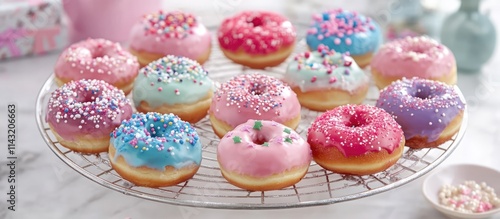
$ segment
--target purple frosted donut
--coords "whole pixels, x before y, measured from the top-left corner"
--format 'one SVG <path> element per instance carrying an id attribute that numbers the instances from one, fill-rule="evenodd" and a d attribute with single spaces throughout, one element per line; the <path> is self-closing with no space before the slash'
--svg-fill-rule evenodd
<path id="1" fill-rule="evenodd" d="M 391 114 L 394 118 L 402 127 L 406 140 L 406 145 L 412 148 L 436 147 L 449 140 L 459 129 L 461 125 L 465 103 L 460 98 L 454 87 L 441 82 L 417 78 L 408 79 L 404 78 L 396 81 L 381 91 L 379 98 L 376 105 Z"/>

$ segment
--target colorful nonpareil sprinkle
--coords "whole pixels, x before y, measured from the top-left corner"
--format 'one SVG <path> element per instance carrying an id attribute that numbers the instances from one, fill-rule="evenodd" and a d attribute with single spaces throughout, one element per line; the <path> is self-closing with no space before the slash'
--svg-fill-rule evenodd
<path id="1" fill-rule="evenodd" d="M 160 36 L 164 38 L 177 38 L 182 39 L 193 33 L 192 28 L 197 25 L 197 20 L 195 16 L 191 14 L 180 12 L 164 12 L 160 10 L 156 13 L 149 14 L 144 17 L 143 21 L 145 34 L 148 35 L 155 35 Z"/>

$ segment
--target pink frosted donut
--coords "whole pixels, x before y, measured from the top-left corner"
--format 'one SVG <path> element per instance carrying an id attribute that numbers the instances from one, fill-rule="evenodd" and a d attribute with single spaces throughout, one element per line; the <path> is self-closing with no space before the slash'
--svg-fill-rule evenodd
<path id="1" fill-rule="evenodd" d="M 160 11 L 146 15 L 141 21 L 132 28 L 130 43 L 130 51 L 138 57 L 141 66 L 145 66 L 151 62 L 168 55 L 183 56 L 196 61 L 202 65 L 209 57 L 211 49 L 211 34 L 206 28 L 194 15 L 178 11 L 172 12 L 164 12 Z"/>
<path id="2" fill-rule="evenodd" d="M 408 37 L 389 42 L 383 45 L 375 55 L 372 60 L 371 65 L 371 69 L 376 85 L 381 89 L 385 87 L 391 83 L 404 77 L 409 78 L 416 77 L 444 82 L 451 85 L 455 84 L 457 79 L 456 66 L 456 62 L 453 54 L 447 47 L 428 37 L 423 36 L 417 37 Z"/>
<path id="3" fill-rule="evenodd" d="M 222 174 L 228 181 L 234 185 L 248 190 L 261 191 L 279 189 L 293 185 L 302 179 L 307 171 L 311 161 L 311 151 L 308 143 L 304 140 L 293 130 L 285 126 L 273 121 L 259 120 L 250 120 L 238 126 L 233 130 L 227 133 L 221 140 L 217 149 L 217 159 L 219 163 Z"/>
<path id="4" fill-rule="evenodd" d="M 227 132 L 250 119 L 271 120 L 285 125 L 294 129 L 297 127 L 301 117 L 300 112 L 301 108 L 296 95 L 290 88 L 281 81 L 273 77 L 261 74 L 242 74 L 234 77 L 228 81 L 222 84 L 220 88 L 214 93 L 209 111 L 210 120 L 215 133 L 220 137 L 224 136 Z"/>
<path id="5" fill-rule="evenodd" d="M 120 46 L 120 44 L 103 39 L 89 39 L 73 44 L 62 53 L 56 63 L 55 68 L 55 76 L 56 82 L 59 86 L 70 81 L 84 79 L 92 79 L 103 80 L 122 90 L 127 94 L 131 91 L 135 77 L 138 75 L 139 65 L 136 58 Z"/>
<path id="6" fill-rule="evenodd" d="M 107 151 L 109 144 L 110 134 L 114 129 L 120 125 L 122 120 L 131 118 L 132 112 L 132 106 L 122 91 L 101 80 L 89 79 L 81 79 L 83 80 L 69 82 L 54 91 L 49 99 L 46 120 L 55 136 L 58 140 L 60 144 L 74 151 L 85 153 L 97 153 Z"/>
<path id="7" fill-rule="evenodd" d="M 293 50 L 296 39 L 296 30 L 289 20 L 285 17 L 277 13 L 264 11 L 244 11 L 225 19 L 220 26 L 218 33 L 218 40 L 222 51 L 227 57 L 237 63 L 248 66 L 252 68 L 263 68 L 271 66 L 275 66 L 281 63 L 290 55 Z"/>
<path id="8" fill-rule="evenodd" d="M 339 173 L 362 175 L 377 173 L 390 167 L 401 157 L 404 149 L 405 140 L 402 129 L 390 114 L 379 108 L 373 106 L 363 105 L 344 105 L 326 112 L 318 117 L 313 123 L 308 132 L 308 143 L 310 144 L 314 160 L 321 166 L 326 169 Z"/>

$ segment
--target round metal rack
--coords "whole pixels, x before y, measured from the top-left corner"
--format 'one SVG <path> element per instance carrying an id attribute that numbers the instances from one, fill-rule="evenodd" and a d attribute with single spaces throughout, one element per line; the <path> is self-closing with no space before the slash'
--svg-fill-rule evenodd
<path id="1" fill-rule="evenodd" d="M 293 186 L 279 190 L 262 192 L 258 191 L 246 191 L 231 185 L 221 175 L 216 158 L 216 149 L 219 139 L 213 132 L 209 120 L 206 118 L 195 124 L 203 145 L 203 158 L 200 169 L 192 179 L 171 187 L 154 188 L 138 187 L 127 181 L 117 174 L 111 167 L 106 153 L 94 154 L 83 154 L 71 151 L 62 146 L 53 135 L 45 120 L 46 106 L 51 92 L 57 88 L 52 75 L 45 83 L 39 93 L 36 104 L 36 118 L 39 130 L 44 140 L 57 157 L 76 171 L 91 180 L 103 186 L 131 196 L 164 203 L 197 207 L 229 209 L 266 209 L 289 208 L 324 205 L 347 201 L 366 197 L 396 188 L 418 178 L 436 167 L 449 156 L 458 145 L 465 132 L 468 114 L 466 109 L 460 131 L 452 139 L 435 148 L 415 150 L 406 147 L 403 155 L 395 165 L 384 171 L 373 175 L 357 176 L 338 174 L 323 169 L 313 161 L 308 172 L 300 182 Z M 286 63 L 277 67 L 260 70 L 249 69 L 233 63 L 225 57 L 215 43 L 210 59 L 204 66 L 209 72 L 211 78 L 218 82 L 222 82 L 235 75 L 254 72 L 264 72 L 280 78 L 285 71 Z M 302 119 L 296 131 L 305 138 L 308 127 L 320 113 L 302 108 Z M 365 103 L 373 105 L 378 97 L 378 88 L 371 86 Z M 296 52 L 304 51 L 306 47 L 302 40 L 296 47 Z M 455 88 L 461 94 L 460 89 Z"/>

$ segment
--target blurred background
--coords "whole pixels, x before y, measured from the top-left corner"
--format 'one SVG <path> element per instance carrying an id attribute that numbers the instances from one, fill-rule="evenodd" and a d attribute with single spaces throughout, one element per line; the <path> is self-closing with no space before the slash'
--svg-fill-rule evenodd
<path id="1" fill-rule="evenodd" d="M 47 147 L 38 131 L 35 121 L 35 101 L 42 85 L 52 73 L 54 64 L 61 51 L 71 43 L 89 37 L 102 37 L 121 42 L 126 46 L 130 27 L 145 13 L 162 8 L 166 11 L 179 10 L 195 13 L 208 28 L 216 29 L 222 19 L 239 11 L 252 9 L 276 11 L 285 15 L 297 26 L 299 39 L 303 38 L 312 14 L 332 8 L 340 7 L 361 12 L 375 19 L 383 28 L 385 41 L 407 36 L 428 35 L 444 43 L 455 53 L 459 67 L 458 84 L 468 104 L 469 120 L 466 133 L 460 145 L 439 167 L 460 163 L 474 163 L 500 170 L 499 149 L 500 137 L 500 76 L 498 70 L 500 66 L 500 54 L 497 49 L 497 32 L 500 20 L 500 1 L 496 0 L 338 0 L 334 1 L 312 0 L 186 0 L 180 1 L 140 0 L 0 0 L 0 117 L 3 116 L 8 103 L 16 103 L 18 108 L 19 145 L 17 149 L 19 160 L 18 178 L 19 210 L 15 212 L 7 212 L 4 205 L 0 205 L 0 218 L 115 218 L 119 219 L 128 218 L 254 218 L 258 217 L 317 218 L 332 217 L 367 218 L 446 218 L 431 207 L 420 194 L 423 177 L 397 189 L 370 197 L 348 202 L 311 208 L 264 211 L 230 211 L 182 207 L 147 201 L 113 191 L 83 177 L 55 157 Z M 3 154 L 0 158 L 0 191 L 5 191 L 6 162 Z M 6 119 L 0 118 L 0 143 L 5 141 L 4 130 Z"/>
<path id="2" fill-rule="evenodd" d="M 298 36 L 303 37 L 305 28 L 309 24 L 312 14 L 330 8 L 341 8 L 358 11 L 375 19 L 383 27 L 385 40 L 391 40 L 405 36 L 428 35 L 439 40 L 452 49 L 457 57 L 460 70 L 476 73 L 491 56 L 496 44 L 496 32 L 492 21 L 496 15 L 489 12 L 499 2 L 491 0 L 383 0 L 375 1 L 353 0 L 324 1 L 316 0 L 277 0 L 273 1 L 257 0 L 253 1 L 233 0 L 215 0 L 207 1 L 197 0 L 175 1 L 98 0 L 0 0 L 0 60 L 28 55 L 37 55 L 64 48 L 71 43 L 90 37 L 101 37 L 127 44 L 130 27 L 144 14 L 161 8 L 167 11 L 176 10 L 191 12 L 199 16 L 204 24 L 215 29 L 222 19 L 238 11 L 254 9 L 277 11 L 287 16 L 297 27 L 299 32 Z M 478 57 L 476 51 L 481 51 Z"/>

